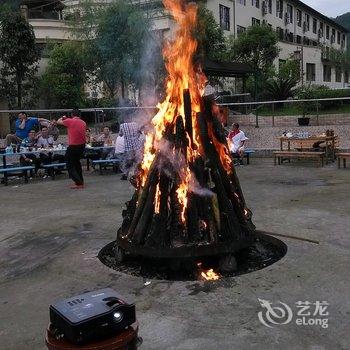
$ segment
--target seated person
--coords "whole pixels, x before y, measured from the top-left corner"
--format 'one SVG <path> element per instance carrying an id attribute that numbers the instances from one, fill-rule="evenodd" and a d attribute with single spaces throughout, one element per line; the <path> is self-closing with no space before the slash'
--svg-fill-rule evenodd
<path id="1" fill-rule="evenodd" d="M 36 126 L 44 122 L 48 122 L 49 121 L 43 118 L 28 117 L 26 113 L 25 112 L 21 112 L 18 114 L 18 118 L 15 123 L 15 127 L 16 129 L 15 134 L 8 134 L 6 137 L 6 145 L 8 146 L 12 144 L 19 144 L 21 143 L 23 139 L 27 138 L 29 135 L 30 130 L 31 130 Z"/>
<path id="2" fill-rule="evenodd" d="M 35 167 L 35 172 L 36 174 L 38 170 L 41 163 L 40 159 L 36 157 L 36 155 L 32 153 L 27 153 L 25 154 L 20 156 L 20 164 L 23 166 L 34 165 Z M 35 130 L 30 130 L 27 138 L 23 139 L 21 145 L 23 147 L 29 148 L 28 149 L 29 152 L 36 146 L 37 139 L 36 141 L 36 134 Z"/>
<path id="3" fill-rule="evenodd" d="M 111 146 L 113 145 L 113 141 L 111 133 L 109 127 L 105 126 L 103 129 L 103 133 L 98 137 L 97 141 L 104 142 L 104 146 Z M 101 159 L 105 159 L 112 158 L 113 156 L 114 151 L 110 149 L 103 149 L 101 155 Z"/>
<path id="4" fill-rule="evenodd" d="M 48 129 L 48 134 L 52 137 L 54 141 L 58 141 L 57 140 L 59 136 L 59 130 L 57 126 L 57 120 L 55 119 L 50 120 L 52 121 L 44 121 L 40 124 L 43 126 L 46 126 Z M 39 132 L 37 135 L 38 139 L 41 135 L 41 131 L 39 131 Z"/>
<path id="5" fill-rule="evenodd" d="M 38 148 L 42 148 L 46 149 L 52 147 L 54 143 L 54 141 L 53 137 L 49 135 L 49 131 L 48 127 L 45 126 L 41 128 L 41 135 L 38 139 L 36 144 Z M 50 152 L 47 153 L 41 152 L 39 156 L 41 160 L 42 164 L 51 164 L 55 162 L 62 163 L 66 162 L 65 161 L 65 156 L 62 154 L 56 154 L 58 153 L 53 154 Z"/>
<path id="6" fill-rule="evenodd" d="M 102 134 L 98 137 L 97 141 L 98 141 L 102 142 L 103 140 L 105 146 L 111 146 L 113 143 L 112 136 L 109 127 L 105 126 L 103 129 L 103 130 Z"/>
<path id="7" fill-rule="evenodd" d="M 91 143 L 96 141 L 96 139 L 93 135 L 92 137 L 91 130 L 90 128 L 86 128 L 86 144 L 91 144 Z"/>
<path id="8" fill-rule="evenodd" d="M 228 137 L 231 142 L 230 149 L 230 151 L 233 155 L 238 157 L 241 163 L 244 156 L 245 146 L 245 141 L 249 139 L 245 136 L 244 132 L 239 129 L 239 125 L 238 123 L 234 123 Z"/>
<path id="9" fill-rule="evenodd" d="M 97 160 L 101 158 L 101 154 L 102 154 L 101 150 L 97 149 L 85 148 L 85 157 L 89 163 L 90 160 Z M 86 128 L 86 143 L 87 145 L 91 145 L 91 143 L 96 141 L 96 138 L 91 134 L 91 130 L 90 128 Z M 95 167 L 92 164 L 93 168 Z"/>
<path id="10" fill-rule="evenodd" d="M 33 129 L 29 131 L 28 137 L 24 138 L 21 143 L 22 148 L 23 147 L 30 148 L 34 148 L 36 145 L 37 140 L 36 135 L 36 131 Z"/>
<path id="11" fill-rule="evenodd" d="M 40 135 L 37 141 L 37 147 L 40 148 L 48 148 L 53 146 L 54 142 L 54 138 L 49 134 L 49 130 L 48 127 L 44 126 L 41 128 Z"/>

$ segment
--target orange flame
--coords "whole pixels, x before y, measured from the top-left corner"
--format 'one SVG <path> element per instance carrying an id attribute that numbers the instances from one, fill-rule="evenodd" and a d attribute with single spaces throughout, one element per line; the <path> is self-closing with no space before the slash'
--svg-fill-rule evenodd
<path id="1" fill-rule="evenodd" d="M 169 126 L 174 128 L 177 116 L 182 116 L 185 125 L 184 90 L 188 88 L 191 99 L 192 121 L 192 135 L 187 134 L 188 145 L 186 150 L 184 166 L 179 170 L 179 174 L 181 182 L 176 192 L 181 209 L 181 220 L 185 222 L 190 186 L 195 179 L 189 168 L 188 162 L 192 162 L 203 153 L 200 144 L 199 127 L 197 115 L 201 110 L 201 97 L 204 92 L 205 84 L 207 80 L 201 69 L 193 64 L 193 58 L 197 48 L 197 41 L 192 37 L 197 21 L 197 4 L 189 3 L 185 0 L 163 0 L 164 6 L 172 15 L 177 25 L 177 29 L 173 40 L 166 43 L 163 54 L 168 74 L 166 86 L 166 96 L 163 102 L 158 104 L 158 113 L 152 118 L 153 131 L 146 134 L 143 159 L 141 165 L 140 185 L 144 187 L 151 166 L 155 159 L 157 152 L 160 152 L 160 142 Z M 211 125 L 209 125 L 209 136 L 212 140 L 219 154 L 220 160 L 226 172 L 232 172 L 232 161 L 227 146 L 219 142 L 215 137 Z M 159 200 L 160 194 L 159 187 L 157 187 L 155 206 L 155 211 L 159 213 Z M 220 113 L 219 108 L 214 107 L 213 114 Z"/>
<path id="2" fill-rule="evenodd" d="M 161 192 L 159 187 L 159 183 L 157 183 L 155 199 L 155 213 L 158 214 L 159 214 L 160 210 L 160 198 Z"/>
<path id="3" fill-rule="evenodd" d="M 166 43 L 163 53 L 168 73 L 168 78 L 166 86 L 166 97 L 164 101 L 158 104 L 158 111 L 152 120 L 154 132 L 146 135 L 143 159 L 141 166 L 142 171 L 141 178 L 141 186 L 144 186 L 151 166 L 155 158 L 161 140 L 166 129 L 170 124 L 174 125 L 176 118 L 181 115 L 185 125 L 184 112 L 184 105 L 183 90 L 189 89 L 191 98 L 192 118 L 193 132 L 192 139 L 187 135 L 189 142 L 186 155 L 187 161 L 193 161 L 200 153 L 200 146 L 198 130 L 197 113 L 200 113 L 200 105 L 201 97 L 204 91 L 205 83 L 207 79 L 200 69 L 193 64 L 193 57 L 197 49 L 197 42 L 192 36 L 197 20 L 197 8 L 196 4 L 192 3 L 187 4 L 186 0 L 163 0 L 164 6 L 173 16 L 177 24 L 177 28 L 174 40 Z M 189 184 L 192 176 L 187 163 L 185 168 L 180 173 L 181 183 L 177 191 L 177 196 L 182 209 L 181 218 L 185 222 L 185 212 L 187 205 L 187 196 L 189 189 Z"/>
<path id="4" fill-rule="evenodd" d="M 187 196 L 189 184 L 192 176 L 192 174 L 189 168 L 187 167 L 182 171 L 183 175 L 182 178 L 182 182 L 179 187 L 176 191 L 177 195 L 181 208 L 181 218 L 182 222 L 186 222 L 185 214 L 187 206 L 188 200 Z"/>
<path id="5" fill-rule="evenodd" d="M 200 275 L 203 279 L 207 281 L 210 280 L 218 280 L 220 279 L 220 275 L 216 273 L 215 273 L 213 269 L 208 269 L 210 270 L 202 270 Z M 201 268 L 202 263 L 198 263 L 197 266 L 198 266 L 200 270 Z"/>

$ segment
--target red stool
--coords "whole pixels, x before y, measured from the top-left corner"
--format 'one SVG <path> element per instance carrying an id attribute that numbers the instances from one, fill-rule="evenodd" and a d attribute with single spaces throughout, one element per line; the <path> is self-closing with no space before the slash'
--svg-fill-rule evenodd
<path id="1" fill-rule="evenodd" d="M 46 344 L 49 350 L 137 350 L 138 330 L 138 323 L 137 321 L 121 333 L 106 340 L 91 343 L 82 345 L 76 345 L 66 341 L 67 340 L 61 339 L 57 340 L 53 335 L 50 324 L 48 328 L 46 336 Z"/>

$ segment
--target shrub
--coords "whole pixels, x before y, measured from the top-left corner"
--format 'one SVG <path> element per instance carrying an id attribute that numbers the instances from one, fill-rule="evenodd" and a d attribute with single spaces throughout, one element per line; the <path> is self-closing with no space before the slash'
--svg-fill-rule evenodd
<path id="1" fill-rule="evenodd" d="M 350 89 L 330 89 L 326 86 L 320 85 L 312 85 L 305 87 L 296 89 L 296 93 L 295 94 L 298 99 L 324 99 L 337 98 L 350 97 Z M 336 100 L 334 101 L 319 101 L 318 103 L 319 109 L 327 110 L 330 109 L 335 108 L 345 103 L 349 104 L 350 100 L 348 101 Z M 311 103 L 312 107 L 316 107 L 317 103 Z"/>

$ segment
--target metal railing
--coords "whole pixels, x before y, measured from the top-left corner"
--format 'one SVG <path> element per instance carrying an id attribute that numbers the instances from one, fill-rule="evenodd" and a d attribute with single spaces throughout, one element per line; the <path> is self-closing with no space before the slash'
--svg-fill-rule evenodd
<path id="1" fill-rule="evenodd" d="M 293 118 L 299 118 L 303 116 L 315 118 L 316 125 L 320 125 L 321 116 L 335 116 L 341 114 L 346 117 L 350 125 L 350 97 L 342 97 L 338 98 L 331 98 L 290 100 L 259 101 L 257 102 L 240 102 L 218 103 L 219 106 L 230 108 L 230 114 L 243 119 L 255 118 L 254 127 L 259 127 L 263 124 L 262 119 L 269 119 L 270 126 L 276 126 L 276 118 L 288 117 Z M 156 112 L 157 106 L 126 106 L 124 107 L 92 108 L 84 108 L 80 109 L 83 117 L 94 130 L 95 132 L 99 132 L 104 125 L 109 125 L 122 120 L 123 113 L 130 111 L 144 112 L 144 116 L 151 118 Z M 8 130 L 1 130 L 1 122 L 4 117 L 10 119 L 10 124 L 17 117 L 18 113 L 24 111 L 30 116 L 42 117 L 49 120 L 56 119 L 72 111 L 72 109 L 20 109 L 14 110 L 8 109 L 6 110 L 0 110 L 0 137 L 6 136 Z M 300 108 L 294 113 L 286 113 L 288 110 L 287 106 L 295 104 Z M 330 103 L 334 105 L 330 110 L 326 108 Z"/>
<path id="2" fill-rule="evenodd" d="M 296 118 L 305 117 L 309 118 L 312 117 L 316 119 L 316 125 L 320 125 L 320 121 L 323 116 L 332 116 L 336 118 L 337 115 L 341 115 L 346 117 L 350 124 L 350 97 L 341 97 L 337 98 L 302 99 L 277 100 L 269 101 L 247 102 L 219 103 L 219 106 L 228 107 L 233 115 L 242 117 L 255 116 L 255 127 L 259 128 L 261 118 L 271 118 L 271 126 L 276 126 L 275 118 L 280 117 L 285 117 Z M 289 111 L 286 107 L 293 105 L 296 107 L 293 114 L 293 110 Z M 242 113 L 243 109 L 245 111 L 250 111 L 247 113 Z"/>

